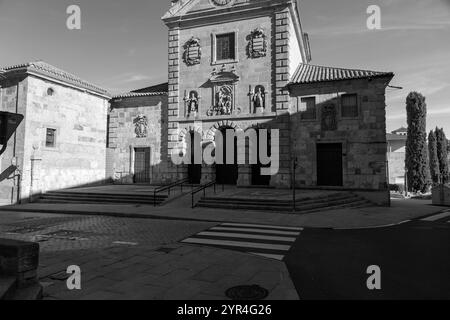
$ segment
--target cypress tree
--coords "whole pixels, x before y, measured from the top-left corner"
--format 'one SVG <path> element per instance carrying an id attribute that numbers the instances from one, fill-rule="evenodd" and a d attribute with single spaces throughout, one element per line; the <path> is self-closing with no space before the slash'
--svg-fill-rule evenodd
<path id="1" fill-rule="evenodd" d="M 440 171 L 438 155 L 436 135 L 434 131 L 431 131 L 428 137 L 428 142 L 430 171 L 431 179 L 434 185 L 441 183 L 440 182 L 441 176 Z"/>
<path id="2" fill-rule="evenodd" d="M 448 152 L 447 147 L 448 149 L 447 139 L 444 131 L 445 130 L 436 128 L 436 134 L 435 132 L 437 144 L 437 153 L 439 164 L 440 169 L 441 183 L 445 184 L 449 182 L 449 173 L 448 156 Z"/>
<path id="3" fill-rule="evenodd" d="M 415 92 L 411 92 L 406 99 L 406 104 L 408 123 L 408 135 L 406 145 L 406 158 L 405 163 L 408 171 L 407 175 L 409 191 L 426 193 L 430 181 L 429 176 L 428 153 L 427 141 L 426 124 L 427 109 L 426 106 L 425 97 L 419 93 Z"/>

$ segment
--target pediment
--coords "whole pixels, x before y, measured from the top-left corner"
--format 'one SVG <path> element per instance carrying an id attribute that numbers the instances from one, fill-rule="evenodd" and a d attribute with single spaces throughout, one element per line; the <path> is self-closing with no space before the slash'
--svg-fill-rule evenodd
<path id="1" fill-rule="evenodd" d="M 227 9 L 231 7 L 247 5 L 253 4 L 259 2 L 263 2 L 266 0 L 179 0 L 174 2 L 172 6 L 167 13 L 163 16 L 162 20 L 179 17 L 186 15 L 208 12 L 212 11 L 219 10 Z"/>

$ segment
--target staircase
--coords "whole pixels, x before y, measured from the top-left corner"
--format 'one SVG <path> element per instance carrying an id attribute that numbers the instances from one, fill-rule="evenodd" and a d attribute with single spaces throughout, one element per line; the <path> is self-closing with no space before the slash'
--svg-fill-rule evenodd
<path id="1" fill-rule="evenodd" d="M 37 202 L 42 203 L 57 204 L 61 203 L 82 204 L 108 204 L 119 205 L 123 204 L 160 205 L 167 200 L 168 195 L 158 194 L 155 197 L 152 193 L 144 195 L 120 194 L 116 194 L 77 192 L 73 192 L 69 191 L 59 191 L 49 192 L 41 195 Z"/>
<path id="2" fill-rule="evenodd" d="M 215 197 L 206 197 L 201 199 L 197 205 L 199 207 L 246 210 L 288 212 L 292 212 L 293 208 L 293 201 L 272 199 L 231 198 Z M 296 212 L 303 214 L 331 210 L 350 208 L 359 208 L 372 206 L 373 204 L 369 201 L 357 195 L 350 193 L 337 193 L 306 199 L 301 199 L 296 202 Z"/>

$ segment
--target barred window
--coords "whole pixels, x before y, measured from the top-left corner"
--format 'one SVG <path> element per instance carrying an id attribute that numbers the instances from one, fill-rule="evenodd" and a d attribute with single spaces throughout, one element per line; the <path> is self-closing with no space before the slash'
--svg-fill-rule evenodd
<path id="1" fill-rule="evenodd" d="M 48 148 L 55 148 L 56 146 L 56 129 L 53 129 L 47 128 L 46 133 L 46 137 L 45 146 Z"/>
<path id="2" fill-rule="evenodd" d="M 229 34 L 217 35 L 216 38 L 216 59 L 217 61 L 226 60 L 234 60 L 236 56 L 235 55 L 235 36 L 234 32 Z"/>
<path id="3" fill-rule="evenodd" d="M 342 108 L 341 109 L 341 113 L 343 118 L 355 118 L 359 116 L 358 107 L 358 103 L 357 94 L 346 94 L 341 96 L 341 104 Z"/>
<path id="4" fill-rule="evenodd" d="M 302 104 L 306 105 L 306 106 L 305 110 L 301 112 L 301 120 L 315 120 L 317 119 L 316 114 L 316 98 L 314 97 L 310 97 L 306 98 L 302 98 L 301 101 Z"/>

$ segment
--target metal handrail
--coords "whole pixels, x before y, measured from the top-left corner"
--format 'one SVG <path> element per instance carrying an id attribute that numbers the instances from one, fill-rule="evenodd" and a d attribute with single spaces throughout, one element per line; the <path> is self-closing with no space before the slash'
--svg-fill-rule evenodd
<path id="1" fill-rule="evenodd" d="M 217 181 L 213 181 L 202 185 L 196 189 L 192 191 L 191 195 L 192 199 L 192 209 L 195 208 L 194 200 L 194 196 L 198 193 L 202 191 L 203 191 L 203 197 L 206 197 L 206 190 L 211 187 L 213 186 L 214 188 L 214 194 L 216 194 Z M 223 183 L 222 185 L 222 191 L 223 193 L 225 189 L 225 185 Z"/>
<path id="2" fill-rule="evenodd" d="M 156 195 L 159 193 L 166 191 L 168 191 L 168 195 L 170 196 L 171 190 L 176 187 L 180 186 L 181 188 L 181 192 L 183 192 L 183 185 L 188 182 L 189 182 L 189 179 L 187 178 L 175 182 L 168 185 L 157 188 L 154 191 L 154 206 L 156 206 Z"/>

